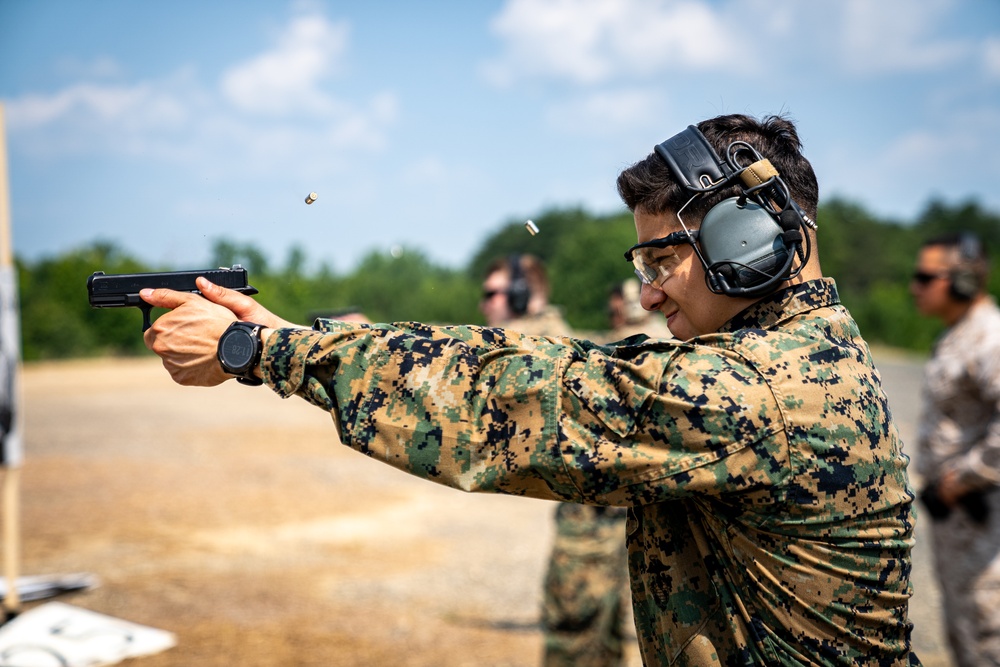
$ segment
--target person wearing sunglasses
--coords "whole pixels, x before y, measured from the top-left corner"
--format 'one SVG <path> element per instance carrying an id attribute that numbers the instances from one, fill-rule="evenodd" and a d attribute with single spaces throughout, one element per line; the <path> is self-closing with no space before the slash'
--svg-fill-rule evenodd
<path id="1" fill-rule="evenodd" d="M 563 317 L 560 308 L 550 303 L 550 284 L 545 266 L 540 258 L 531 254 L 515 253 L 494 259 L 488 264 L 483 280 L 479 308 L 488 326 L 511 328 L 525 334 L 552 336 L 571 336 L 571 329 Z"/>
<path id="2" fill-rule="evenodd" d="M 285 397 L 297 395 L 331 413 L 342 443 L 411 474 L 466 491 L 500 493 L 627 509 L 626 540 L 635 627 L 645 665 L 914 665 L 908 616 L 913 517 L 906 458 L 867 345 L 829 278 L 823 278 L 816 249 L 817 180 L 791 120 L 776 115 L 758 119 L 737 113 L 705 120 L 673 136 L 618 176 L 618 192 L 634 216 L 638 243 L 624 254 L 642 283 L 640 302 L 667 322 L 676 339 L 634 337 L 619 345 L 531 336 L 495 328 L 430 326 L 413 323 L 361 325 L 319 319 L 311 328 L 295 326 L 261 307 L 251 297 L 199 282 L 204 297 L 165 290 L 144 291 L 142 299 L 169 310 L 145 334 L 146 343 L 180 384 L 212 386 L 244 373 Z M 220 362 L 234 319 L 260 324 L 248 366 Z"/>
<path id="3" fill-rule="evenodd" d="M 989 260 L 984 243 L 972 232 L 958 231 L 930 238 L 921 246 L 909 287 L 919 313 L 942 321 L 947 327 L 936 342 L 924 370 L 921 417 L 917 436 L 918 470 L 925 486 L 920 495 L 932 519 L 930 532 L 950 649 L 956 666 L 1000 665 L 1000 528 L 1000 317 L 1000 310 L 988 290 Z"/>
<path id="4" fill-rule="evenodd" d="M 554 512 L 555 534 L 547 561 L 542 590 L 541 623 L 544 637 L 542 665 L 546 667 L 615 667 L 622 664 L 626 651 L 626 603 L 628 599 L 624 508 L 560 502 Z M 479 306 L 487 325 L 536 336 L 566 337 L 572 333 L 559 308 L 549 303 L 550 285 L 544 263 L 533 254 L 515 254 L 494 259 L 486 269 Z"/>

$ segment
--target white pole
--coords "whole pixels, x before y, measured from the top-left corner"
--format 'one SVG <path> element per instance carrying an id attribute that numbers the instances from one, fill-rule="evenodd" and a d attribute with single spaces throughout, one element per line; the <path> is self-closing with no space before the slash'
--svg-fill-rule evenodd
<path id="1" fill-rule="evenodd" d="M 17 587 L 20 553 L 20 473 L 21 457 L 19 399 L 20 334 L 16 274 L 12 244 L 10 203 L 4 108 L 0 102 L 0 290 L 7 288 L 5 295 L 0 296 L 0 316 L 6 321 L 0 322 L 0 340 L 3 344 L 1 362 L 9 362 L 8 391 L 7 399 L 11 413 L 10 424 L 15 425 L 4 436 L 3 462 L 5 467 L 2 500 L 3 570 L 7 583 L 7 592 L 2 603 L 7 620 L 20 612 L 21 601 Z"/>
<path id="2" fill-rule="evenodd" d="M 4 576 L 7 582 L 7 593 L 4 598 L 3 603 L 6 620 L 20 613 L 21 602 L 17 584 L 19 576 L 20 542 L 20 467 L 7 467 L 4 473 L 3 500 L 3 545 Z"/>

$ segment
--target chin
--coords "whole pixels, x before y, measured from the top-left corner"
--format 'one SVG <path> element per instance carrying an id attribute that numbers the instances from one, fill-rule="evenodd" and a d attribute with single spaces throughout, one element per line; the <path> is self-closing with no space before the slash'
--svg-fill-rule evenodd
<path id="1" fill-rule="evenodd" d="M 692 332 L 690 329 L 682 324 L 672 326 L 668 324 L 668 327 L 674 337 L 679 340 L 686 341 L 694 338 L 697 334 Z"/>

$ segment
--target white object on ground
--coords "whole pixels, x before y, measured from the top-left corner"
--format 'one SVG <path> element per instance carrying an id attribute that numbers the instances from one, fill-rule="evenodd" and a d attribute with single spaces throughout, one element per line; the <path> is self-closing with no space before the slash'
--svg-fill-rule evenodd
<path id="1" fill-rule="evenodd" d="M 129 658 L 155 654 L 176 645 L 176 638 L 172 633 L 122 620 L 60 602 L 49 602 L 25 612 L 0 627 L 0 663 L 6 667 L 101 667 L 115 664 Z"/>

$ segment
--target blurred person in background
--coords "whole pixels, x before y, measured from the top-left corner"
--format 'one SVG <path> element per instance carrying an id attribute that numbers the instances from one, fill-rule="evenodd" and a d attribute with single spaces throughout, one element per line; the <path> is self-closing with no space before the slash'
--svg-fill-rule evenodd
<path id="1" fill-rule="evenodd" d="M 560 503 L 555 510 L 555 535 L 543 585 L 542 623 L 544 636 L 543 664 L 547 667 L 616 667 L 623 662 L 628 595 L 627 562 L 625 544 L 625 508 Z M 557 308 L 549 303 L 550 286 L 544 264 L 536 256 L 516 254 L 494 260 L 486 270 L 480 307 L 488 325 L 539 336 L 570 336 L 571 330 Z"/>
<path id="2" fill-rule="evenodd" d="M 564 319 L 559 308 L 549 303 L 550 286 L 546 270 L 541 260 L 532 254 L 515 254 L 495 259 L 487 267 L 482 287 L 480 309 L 489 327 L 512 328 L 521 333 L 546 336 L 571 336 L 571 329 Z"/>
<path id="3" fill-rule="evenodd" d="M 932 519 L 931 534 L 949 642 L 957 667 L 1000 665 L 1000 493 L 996 492 L 1000 484 L 1000 312 L 993 297 L 988 294 L 989 259 L 983 242 L 971 232 L 957 232 L 928 239 L 920 249 L 909 289 L 921 314 L 941 320 L 947 327 L 936 343 L 925 368 L 917 463 L 924 485 L 921 497 Z"/>
<path id="4" fill-rule="evenodd" d="M 608 299 L 608 314 L 610 329 L 606 338 L 608 343 L 622 340 L 630 336 L 644 334 L 652 338 L 668 338 L 673 337 L 664 319 L 656 314 L 645 310 L 641 303 L 641 282 L 636 278 L 630 278 L 612 287 Z"/>

